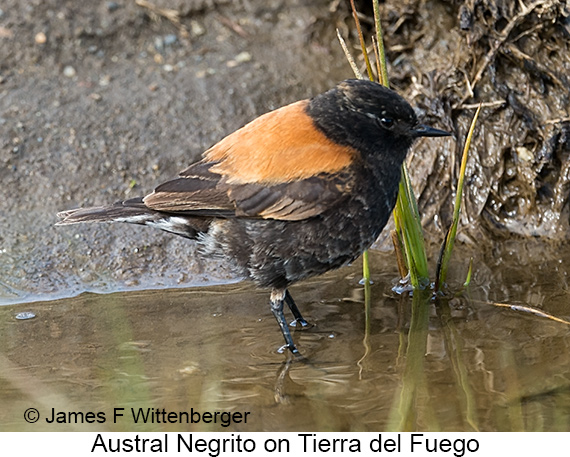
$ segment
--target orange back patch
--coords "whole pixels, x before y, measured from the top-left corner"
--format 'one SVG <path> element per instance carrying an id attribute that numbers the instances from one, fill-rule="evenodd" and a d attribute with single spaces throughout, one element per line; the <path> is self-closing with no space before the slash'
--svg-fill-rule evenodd
<path id="1" fill-rule="evenodd" d="M 209 162 L 219 162 L 210 168 L 211 172 L 220 174 L 226 178 L 226 182 L 238 184 L 247 183 L 279 183 L 305 179 L 321 173 L 335 173 L 348 166 L 356 155 L 356 151 L 350 147 L 338 145 L 329 139 L 315 127 L 311 118 L 304 110 L 309 100 L 302 100 L 263 115 L 226 137 L 204 153 L 204 159 Z"/>

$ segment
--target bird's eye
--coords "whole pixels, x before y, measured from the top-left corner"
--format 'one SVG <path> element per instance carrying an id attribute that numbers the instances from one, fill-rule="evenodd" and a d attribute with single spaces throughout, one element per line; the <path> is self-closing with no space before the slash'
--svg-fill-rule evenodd
<path id="1" fill-rule="evenodd" d="M 381 126 L 387 129 L 391 129 L 393 127 L 394 123 L 393 119 L 384 117 L 379 119 L 379 122 Z"/>

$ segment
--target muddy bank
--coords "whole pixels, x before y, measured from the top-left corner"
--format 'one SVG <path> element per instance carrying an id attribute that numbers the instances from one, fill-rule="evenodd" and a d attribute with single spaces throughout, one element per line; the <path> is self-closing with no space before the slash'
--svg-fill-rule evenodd
<path id="1" fill-rule="evenodd" d="M 498 0 L 476 0 L 472 1 L 440 2 L 390 2 L 384 7 L 386 44 L 391 63 L 390 73 L 393 84 L 430 119 L 438 119 L 462 141 L 442 151 L 421 147 L 417 148 L 410 169 L 416 180 L 421 208 L 426 226 L 437 232 L 449 225 L 451 204 L 463 141 L 478 103 L 483 103 L 482 115 L 471 150 L 466 179 L 466 203 L 463 232 L 485 239 L 515 235 L 568 239 L 568 216 L 570 136 L 570 25 L 570 10 L 566 2 L 543 0 L 521 3 Z"/>

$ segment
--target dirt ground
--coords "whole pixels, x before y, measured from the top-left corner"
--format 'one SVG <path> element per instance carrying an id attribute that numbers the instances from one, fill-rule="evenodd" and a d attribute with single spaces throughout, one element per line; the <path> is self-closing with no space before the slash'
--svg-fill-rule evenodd
<path id="1" fill-rule="evenodd" d="M 223 265 L 204 264 L 193 256 L 192 243 L 138 226 L 54 227 L 58 210 L 110 202 L 150 192 L 159 183 L 176 175 L 212 144 L 256 116 L 287 103 L 315 94 L 353 75 L 336 40 L 335 27 L 357 44 L 346 2 L 326 0 L 150 1 L 125 0 L 96 2 L 49 0 L 5 0 L 0 7 L 0 180 L 4 192 L 0 205 L 0 303 L 73 295 L 85 290 L 100 291 L 199 284 L 228 277 Z M 565 2 L 538 0 L 533 2 L 487 1 L 423 2 L 417 1 L 383 3 L 383 17 L 392 85 L 414 105 L 426 122 L 456 133 L 437 150 L 420 142 L 410 160 L 427 231 L 440 236 L 449 219 L 460 149 L 476 102 L 486 103 L 468 171 L 464 240 L 474 232 L 484 240 L 513 234 L 565 239 L 568 233 L 569 154 L 570 10 Z M 362 7 L 367 24 L 371 12 Z"/>

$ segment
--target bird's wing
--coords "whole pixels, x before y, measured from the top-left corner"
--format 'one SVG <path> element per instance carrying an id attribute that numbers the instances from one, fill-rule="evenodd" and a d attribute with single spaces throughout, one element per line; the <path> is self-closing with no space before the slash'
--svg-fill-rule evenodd
<path id="1" fill-rule="evenodd" d="M 320 214 L 346 196 L 353 184 L 349 169 L 356 156 L 354 149 L 336 144 L 319 131 L 305 110 L 308 101 L 301 101 L 263 115 L 227 137 L 205 152 L 203 159 L 184 170 L 177 179 L 164 183 L 144 199 L 145 205 L 156 210 L 168 212 L 180 212 L 228 217 L 256 217 L 286 220 L 300 220 Z"/>

